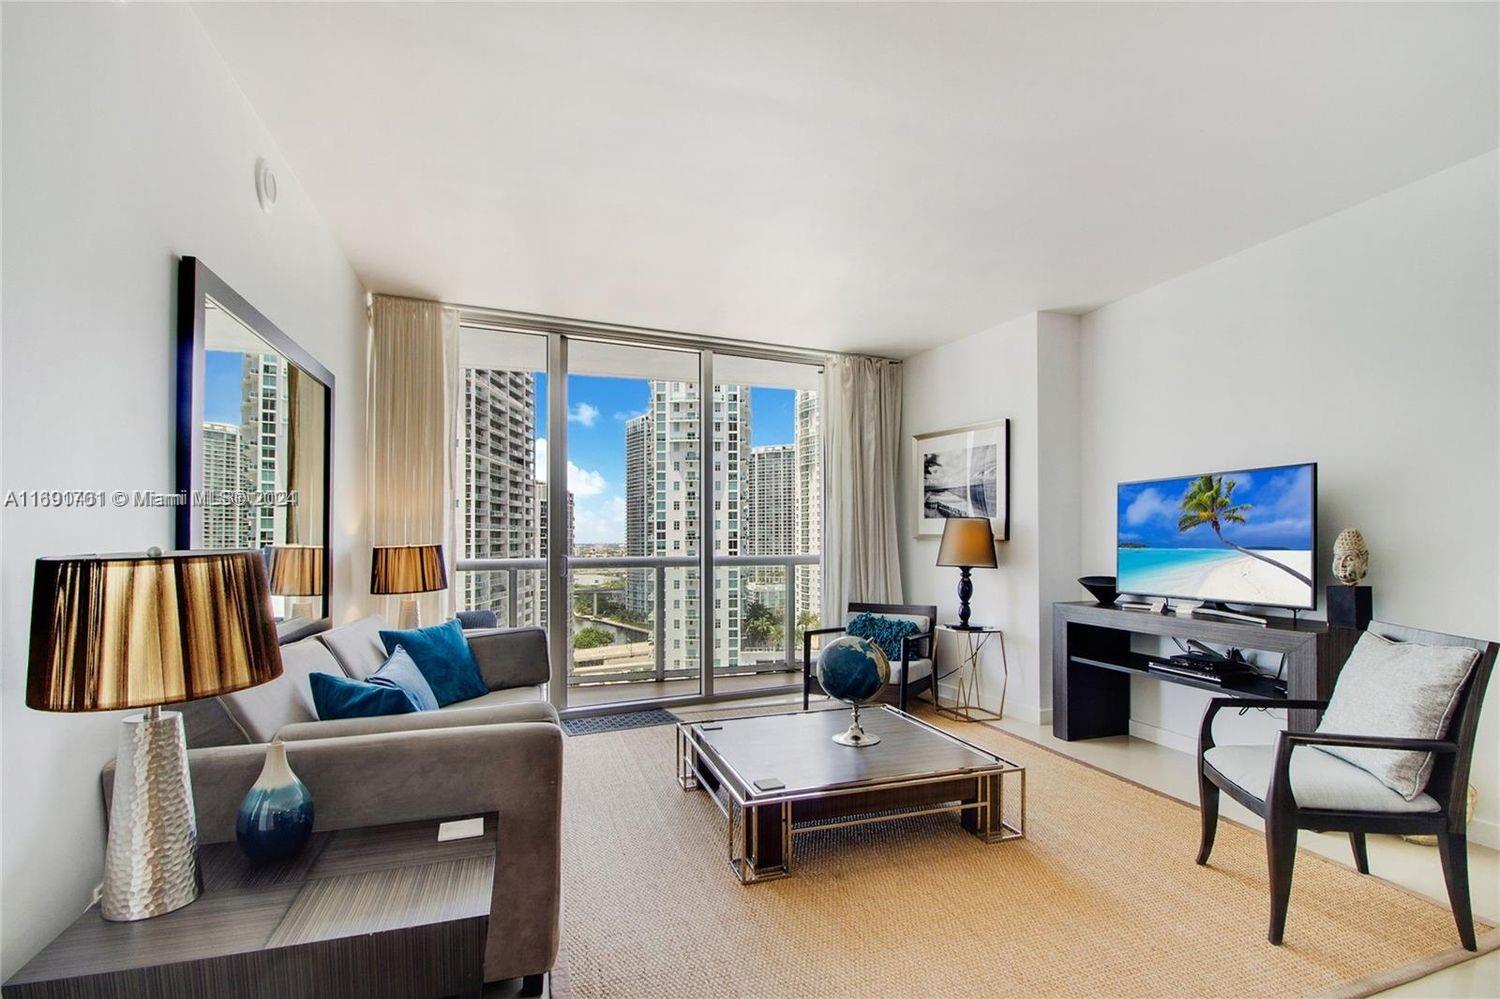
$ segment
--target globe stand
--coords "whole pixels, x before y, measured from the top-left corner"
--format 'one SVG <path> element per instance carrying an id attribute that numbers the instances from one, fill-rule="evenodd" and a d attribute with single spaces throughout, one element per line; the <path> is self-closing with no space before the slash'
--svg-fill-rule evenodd
<path id="1" fill-rule="evenodd" d="M 860 725 L 860 704 L 855 704 L 852 708 L 852 717 L 851 724 L 847 730 L 832 737 L 833 741 L 842 745 L 859 748 L 877 744 L 882 740 L 879 736 L 866 733 Z"/>

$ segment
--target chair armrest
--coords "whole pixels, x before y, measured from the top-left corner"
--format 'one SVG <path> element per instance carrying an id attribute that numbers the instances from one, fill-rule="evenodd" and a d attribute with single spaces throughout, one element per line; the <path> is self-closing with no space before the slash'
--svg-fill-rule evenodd
<path id="1" fill-rule="evenodd" d="M 1309 733 L 1284 733 L 1286 740 L 1295 745 L 1339 746 L 1446 753 L 1456 753 L 1460 750 L 1457 743 L 1444 740 L 1356 735 L 1346 734 L 1313 732 Z"/>
<path id="2" fill-rule="evenodd" d="M 810 629 L 804 632 L 803 641 L 804 660 L 803 669 L 805 678 L 811 676 L 812 662 L 812 653 L 811 648 L 813 636 L 845 632 L 845 626 L 830 626 L 814 629 Z"/>
<path id="3" fill-rule="evenodd" d="M 911 660 L 915 651 L 915 647 L 918 642 L 925 641 L 929 642 L 928 649 L 929 654 L 931 650 L 930 643 L 933 637 L 933 631 L 929 631 L 902 637 L 902 658 L 904 663 Z M 920 655 L 916 655 L 915 658 L 925 658 Z"/>
<path id="4" fill-rule="evenodd" d="M 1230 697 L 1215 697 L 1209 702 L 1200 724 L 1199 743 L 1199 759 L 1208 749 L 1213 748 L 1212 722 L 1219 711 L 1227 707 L 1244 708 L 1288 709 L 1324 709 L 1328 704 L 1327 700 Z"/>
<path id="5" fill-rule="evenodd" d="M 484 682 L 489 691 L 541 684 L 550 681 L 550 664 L 545 630 L 534 627 L 471 631 L 465 633 L 470 649 L 474 656 Z"/>

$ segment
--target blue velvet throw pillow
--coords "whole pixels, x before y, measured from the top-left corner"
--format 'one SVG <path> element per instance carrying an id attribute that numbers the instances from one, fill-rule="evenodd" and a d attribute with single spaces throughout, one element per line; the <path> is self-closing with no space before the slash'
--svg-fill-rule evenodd
<path id="1" fill-rule="evenodd" d="M 319 720 L 373 717 L 415 712 L 416 707 L 406 693 L 399 689 L 319 672 L 311 672 L 309 678 L 315 708 Z"/>
<path id="2" fill-rule="evenodd" d="M 379 636 L 388 654 L 393 654 L 398 646 L 404 648 L 428 683 L 440 706 L 485 695 L 488 691 L 459 623 L 455 618 L 441 625 L 411 630 L 380 630 Z"/>
<path id="3" fill-rule="evenodd" d="M 368 677 L 366 682 L 402 691 L 408 696 L 417 711 L 437 710 L 439 705 L 433 690 L 410 656 L 403 647 L 398 645 L 385 664 L 373 674 Z"/>
<path id="4" fill-rule="evenodd" d="M 892 662 L 901 662 L 903 638 L 919 633 L 918 625 L 911 621 L 862 612 L 851 619 L 846 627 L 846 633 L 852 636 L 866 638 L 876 643 Z"/>

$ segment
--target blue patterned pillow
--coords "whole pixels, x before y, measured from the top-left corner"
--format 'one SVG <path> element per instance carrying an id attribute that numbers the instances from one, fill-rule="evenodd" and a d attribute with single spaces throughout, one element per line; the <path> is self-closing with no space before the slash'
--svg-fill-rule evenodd
<path id="1" fill-rule="evenodd" d="M 890 660 L 897 662 L 901 661 L 903 638 L 920 633 L 918 625 L 913 621 L 862 612 L 851 619 L 846 627 L 846 634 L 868 639 L 880 646 Z"/>

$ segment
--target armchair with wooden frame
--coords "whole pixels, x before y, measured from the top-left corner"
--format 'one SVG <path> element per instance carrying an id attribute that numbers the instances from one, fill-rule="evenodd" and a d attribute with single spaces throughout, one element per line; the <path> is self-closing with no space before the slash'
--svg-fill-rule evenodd
<path id="1" fill-rule="evenodd" d="M 1221 747 L 1217 766 L 1206 758 L 1215 747 L 1212 728 L 1215 716 L 1224 708 L 1316 709 L 1321 716 L 1329 701 L 1221 697 L 1211 700 L 1200 727 L 1198 765 L 1202 828 L 1197 864 L 1206 865 L 1215 839 L 1220 790 L 1264 820 L 1270 885 L 1269 942 L 1280 945 L 1286 925 L 1298 830 L 1347 832 L 1358 872 L 1369 874 L 1366 834 L 1435 835 L 1453 916 L 1464 948 L 1477 950 L 1469 892 L 1467 857 L 1467 788 L 1481 705 L 1497 656 L 1497 644 L 1372 621 L 1367 630 L 1391 641 L 1475 648 L 1480 654 L 1460 689 L 1446 732 L 1437 739 L 1388 738 L 1377 735 L 1282 731 L 1273 750 L 1268 747 Z M 1364 781 L 1365 771 L 1321 752 L 1312 762 L 1325 772 L 1294 793 L 1291 772 L 1293 750 L 1309 753 L 1320 745 L 1431 752 L 1435 759 L 1425 790 L 1425 810 L 1407 809 L 1399 793 L 1386 789 L 1392 798 L 1373 801 L 1370 808 L 1352 808 L 1336 785 L 1341 774 L 1351 783 Z M 1222 750 L 1263 750 L 1256 768 L 1254 755 L 1242 755 L 1239 762 L 1252 761 L 1251 767 L 1230 768 Z M 1232 777 L 1219 768 L 1234 770 Z"/>
<path id="2" fill-rule="evenodd" d="M 877 699 L 886 702 L 894 701 L 901 710 L 906 711 L 909 697 L 931 688 L 935 674 L 933 654 L 933 634 L 937 613 L 936 605 L 905 605 L 850 602 L 847 608 L 847 618 L 862 613 L 925 620 L 925 625 L 918 624 L 918 632 L 903 639 L 901 661 L 892 663 L 893 681 Z M 803 709 L 809 708 L 811 693 L 815 690 L 822 692 L 813 670 L 812 637 L 844 633 L 847 625 L 839 625 L 808 630 L 803 637 L 804 660 Z"/>

